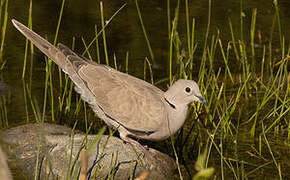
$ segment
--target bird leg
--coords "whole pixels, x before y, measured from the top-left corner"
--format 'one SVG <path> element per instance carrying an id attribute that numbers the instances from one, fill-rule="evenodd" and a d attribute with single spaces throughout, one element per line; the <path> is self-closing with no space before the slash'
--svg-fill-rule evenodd
<path id="1" fill-rule="evenodd" d="M 140 150 L 141 149 L 144 154 L 148 154 L 149 152 L 149 148 L 146 146 L 141 145 L 140 143 L 132 138 L 130 138 L 130 137 L 126 135 L 127 136 L 120 136 L 122 137 L 120 138 L 126 142 L 131 143 L 129 144 L 137 146 Z"/>

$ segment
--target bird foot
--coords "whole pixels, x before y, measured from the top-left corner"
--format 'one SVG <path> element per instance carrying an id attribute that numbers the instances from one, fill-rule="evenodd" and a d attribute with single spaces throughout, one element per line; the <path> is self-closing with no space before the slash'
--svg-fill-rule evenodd
<path id="1" fill-rule="evenodd" d="M 150 154 L 149 147 L 146 145 L 142 146 L 144 145 L 142 145 L 137 141 L 127 136 L 123 137 L 125 138 L 122 138 L 124 141 L 129 143 L 134 146 L 135 146 L 140 149 L 143 153 L 144 155 L 148 157 Z"/>

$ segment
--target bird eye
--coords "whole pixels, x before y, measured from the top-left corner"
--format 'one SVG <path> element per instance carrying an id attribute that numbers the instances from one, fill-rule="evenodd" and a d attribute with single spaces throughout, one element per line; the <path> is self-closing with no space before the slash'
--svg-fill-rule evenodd
<path id="1" fill-rule="evenodd" d="M 186 87 L 185 90 L 188 94 L 189 93 L 191 92 L 191 88 L 190 87 Z"/>

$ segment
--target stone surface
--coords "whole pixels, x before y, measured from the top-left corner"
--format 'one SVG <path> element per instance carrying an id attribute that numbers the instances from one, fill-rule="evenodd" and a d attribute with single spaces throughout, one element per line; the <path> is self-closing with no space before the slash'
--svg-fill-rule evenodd
<path id="1" fill-rule="evenodd" d="M 79 162 L 79 153 L 83 146 L 85 134 L 76 131 L 72 139 L 72 129 L 59 125 L 45 123 L 43 127 L 39 124 L 29 124 L 13 128 L 0 132 L 0 140 L 8 145 L 6 149 L 10 156 L 15 158 L 18 166 L 26 173 L 30 180 L 34 177 L 37 156 L 39 151 L 38 175 L 41 179 L 48 176 L 51 179 L 69 177 L 68 179 L 76 178 L 79 174 L 80 163 Z M 116 137 L 103 135 L 96 143 L 91 143 L 97 139 L 97 135 L 87 135 L 87 150 L 92 149 L 91 153 L 87 153 L 88 161 L 88 167 L 87 176 L 92 177 L 95 173 L 98 180 L 107 177 L 114 177 L 114 179 L 128 179 L 131 175 L 135 178 L 145 172 L 149 172 L 148 179 L 170 179 L 175 169 L 175 161 L 166 155 L 153 149 L 149 149 L 149 155 L 145 155 L 140 149 L 127 143 Z"/>

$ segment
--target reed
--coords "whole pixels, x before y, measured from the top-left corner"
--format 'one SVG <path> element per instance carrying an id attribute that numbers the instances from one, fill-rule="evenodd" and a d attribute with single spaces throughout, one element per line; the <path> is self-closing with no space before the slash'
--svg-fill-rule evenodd
<path id="1" fill-rule="evenodd" d="M 3 55 L 4 45 L 6 34 L 7 25 L 8 13 L 8 2 L 10 1 L 6 0 L 5 3 L 4 16 L 3 23 L 2 20 L 2 9 L 4 2 L 3 0 L 1 1 L 0 14 L 1 14 L 0 17 L 0 22 L 2 26 L 1 31 L 2 31 L 1 35 L 1 39 L 0 54 L 0 62 L 4 61 L 3 60 Z"/>
<path id="2" fill-rule="evenodd" d="M 140 22 L 143 32 L 147 45 L 150 55 L 151 58 L 154 63 L 154 54 L 152 50 L 148 36 L 143 22 L 141 12 L 139 7 L 138 0 L 135 0 L 136 7 L 138 15 Z"/>
<path id="3" fill-rule="evenodd" d="M 105 57 L 106 65 L 109 65 L 109 60 L 107 50 L 106 37 L 105 30 L 102 31 L 103 39 L 104 49 Z M 101 19 L 102 28 L 105 29 L 104 16 L 103 9 L 103 5 L 102 1 L 100 1 L 100 5 Z"/>
<path id="4" fill-rule="evenodd" d="M 286 47 L 281 25 L 278 1 L 273 2 L 274 12 L 269 41 L 261 45 L 261 51 L 256 49 L 258 14 L 257 8 L 252 10 L 250 21 L 250 27 L 245 26 L 244 0 L 240 0 L 240 13 L 238 27 L 234 27 L 229 16 L 228 21 L 228 29 L 230 40 L 224 39 L 219 30 L 214 32 L 211 28 L 212 16 L 212 1 L 208 0 L 208 16 L 206 30 L 201 38 L 204 42 L 197 42 L 196 33 L 199 19 L 191 17 L 189 1 L 177 1 L 174 14 L 171 13 L 171 1 L 167 0 L 168 56 L 168 77 L 164 77 L 170 85 L 174 80 L 179 78 L 192 79 L 198 74 L 195 79 L 198 83 L 204 96 L 208 101 L 208 107 L 197 104 L 191 106 L 190 118 L 196 117 L 195 122 L 191 122 L 185 125 L 176 136 L 172 136 L 167 145 L 171 147 L 169 153 L 175 158 L 180 179 L 186 179 L 187 175 L 184 170 L 187 165 L 192 166 L 192 161 L 189 163 L 183 160 L 189 155 L 197 152 L 203 170 L 207 170 L 211 177 L 226 179 L 230 176 L 234 179 L 247 179 L 272 165 L 275 169 L 279 180 L 285 174 L 282 163 L 274 150 L 269 138 L 273 133 L 278 137 L 284 133 L 280 130 L 286 125 L 287 136 L 284 140 L 290 140 L 289 112 L 290 108 L 289 94 L 290 90 L 289 75 L 289 57 L 290 47 Z M 92 125 L 92 112 L 87 110 L 87 104 L 83 103 L 79 95 L 73 94 L 73 84 L 65 74 L 64 79 L 59 71 L 59 82 L 53 79 L 54 73 L 50 59 L 46 60 L 44 96 L 41 117 L 37 102 L 31 91 L 31 87 L 24 82 L 23 85 L 24 103 L 26 107 L 26 121 L 30 123 L 29 112 L 31 107 L 35 121 L 43 123 L 47 111 L 51 110 L 51 122 L 56 120 L 55 114 L 64 112 L 65 115 L 82 116 L 86 136 L 90 132 Z M 110 63 L 108 45 L 106 38 L 106 29 L 115 16 L 127 5 L 125 4 L 114 13 L 109 20 L 105 22 L 105 9 L 102 1 L 100 5 L 101 29 L 95 25 L 94 39 L 88 43 L 82 38 L 85 49 L 83 53 L 92 61 L 94 55 L 90 53 L 91 44 L 95 43 L 97 62 L 101 62 L 101 52 L 103 51 L 106 65 Z M 258 164 L 253 163 L 250 159 L 243 156 L 239 142 L 242 137 L 241 133 L 243 129 L 247 130 L 246 135 L 252 148 L 247 151 L 247 155 L 265 161 Z M 152 62 L 154 64 L 154 55 L 142 16 L 138 0 L 135 0 L 136 9 L 141 26 Z M 71 154 L 66 164 L 70 169 L 64 173 L 68 179 L 78 173 L 81 168 Z M 100 140 L 101 135 L 106 131 L 102 127 L 95 139 L 90 145 L 85 138 L 83 144 L 89 155 Z M 143 71 L 145 81 L 149 67 L 151 84 L 154 84 L 154 71 L 149 60 L 145 58 Z M 118 153 L 113 155 L 109 177 L 113 177 L 116 172 Z M 56 43 L 65 2 L 63 0 L 56 32 L 54 43 Z M 23 71 L 23 79 L 27 70 L 26 65 L 29 45 L 26 41 Z M 126 52 L 125 67 L 124 71 L 128 73 L 130 63 L 129 58 L 130 52 Z M 59 91 L 59 108 L 54 108 L 54 97 Z M 5 119 L 5 107 L 1 98 L 1 119 Z M 113 54 L 114 68 L 121 69 L 118 65 L 118 56 Z M 278 47 L 281 53 L 273 50 L 277 45 L 273 43 L 277 37 L 279 41 Z M 101 168 L 94 171 L 92 176 L 96 177 L 100 174 Z M 180 16 L 181 7 L 185 8 L 185 17 Z M 199 65 L 198 72 L 193 72 L 195 63 Z M 32 27 L 31 11 L 29 18 L 29 27 Z M 185 26 L 185 32 L 180 32 L 180 26 Z M 235 152 L 230 154 L 227 148 L 233 148 Z M 180 18 L 185 18 L 185 24 L 181 24 Z M 200 152 L 205 146 L 207 150 L 204 154 Z M 209 165 L 214 166 L 216 174 L 212 174 L 213 169 Z M 73 37 L 72 50 L 75 46 L 75 41 Z M 72 132 L 71 148 L 74 144 Z M 185 39 L 180 38 L 180 34 L 184 35 Z M 201 53 L 200 58 L 196 52 Z M 228 144 L 229 138 L 232 145 Z M 39 173 L 35 171 L 35 177 Z M 104 42 L 101 47 L 100 41 Z M 233 30 L 239 28 L 238 32 Z M 78 127 L 76 122 L 74 128 Z M 191 179 L 196 176 L 191 175 Z"/>
<path id="5" fill-rule="evenodd" d="M 273 35 L 268 44 L 268 50 L 264 44 L 262 54 L 257 54 L 255 47 L 256 24 L 257 10 L 252 10 L 251 26 L 249 30 L 251 36 L 247 39 L 244 33 L 245 29 L 244 22 L 243 1 L 240 1 L 240 36 L 237 40 L 230 18 L 229 21 L 229 28 L 231 35 L 231 41 L 225 46 L 222 39 L 218 35 L 211 35 L 209 34 L 211 10 L 211 1 L 209 1 L 208 24 L 205 35 L 198 81 L 201 87 L 203 87 L 210 105 L 204 109 L 208 115 L 209 120 L 215 128 L 220 128 L 220 145 L 215 145 L 213 150 L 218 151 L 220 156 L 220 171 L 221 179 L 225 179 L 225 170 L 230 169 L 237 180 L 240 177 L 247 178 L 248 174 L 244 167 L 248 163 L 236 161 L 237 169 L 232 165 L 231 161 L 227 161 L 224 156 L 223 149 L 223 139 L 235 135 L 238 140 L 239 126 L 245 126 L 250 123 L 251 127 L 250 133 L 254 139 L 256 136 L 257 131 L 261 131 L 260 124 L 265 122 L 268 126 L 263 128 L 263 132 L 266 134 L 273 131 L 279 134 L 279 127 L 278 123 L 289 117 L 289 84 L 289 79 L 287 80 L 289 73 L 286 68 L 289 61 L 287 55 L 285 58 L 285 41 L 281 31 L 278 5 L 274 1 L 275 11 L 273 25 L 271 29 L 272 35 L 277 21 L 281 52 L 282 58 L 274 68 L 272 46 Z M 237 124 L 233 122 L 233 118 L 240 109 L 239 104 L 251 99 L 254 92 L 257 103 L 256 108 L 250 117 L 241 124 Z M 194 39 L 194 19 L 192 23 L 192 35 L 190 38 L 188 9 L 186 9 L 186 33 L 187 47 L 189 56 L 193 53 L 192 48 L 197 48 L 192 45 L 195 41 L 191 40 L 191 45 L 189 45 L 190 39 Z M 222 75 L 220 69 L 216 74 L 213 65 L 218 53 L 220 58 L 224 60 L 225 70 Z M 169 44 L 169 51 L 170 63 L 175 57 L 171 55 L 173 51 L 179 51 L 178 46 L 177 48 L 172 35 Z M 237 78 L 236 74 L 237 72 L 233 70 L 231 65 L 233 60 L 237 63 L 241 65 L 241 76 Z M 233 88 L 231 84 L 238 84 L 237 90 L 229 97 L 226 93 L 229 88 Z M 181 77 L 193 77 L 186 73 L 186 67 L 181 62 L 180 69 L 184 72 L 178 75 Z M 274 106 L 269 113 L 264 114 L 259 112 L 265 111 L 266 107 L 274 101 Z M 269 86 L 264 82 L 265 76 L 273 77 Z M 260 71 L 256 71 L 257 61 L 261 59 L 261 63 Z M 217 118 L 221 120 L 220 127 L 215 124 Z M 282 169 L 276 164 L 280 178 Z M 268 57 L 269 66 L 265 68 L 266 57 Z M 199 107 L 195 106 L 194 112 L 199 112 Z M 258 149 L 262 149 L 262 138 Z M 188 8 L 188 2 L 185 0 L 185 7 Z M 264 92 L 262 98 L 259 95 L 261 91 Z M 171 82 L 172 76 L 170 71 L 169 78 Z M 170 26 L 172 32 L 174 29 L 174 25 Z M 251 40 L 248 46 L 246 39 Z M 207 42 L 211 36 L 211 43 Z M 184 154 L 181 152 L 176 152 L 176 154 Z M 220 78 L 224 80 L 220 84 Z M 288 119 L 285 124 L 289 124 Z M 266 166 L 262 164 L 260 168 Z M 270 122 L 269 119 L 275 119 Z M 172 65 L 168 66 L 172 69 Z M 215 141 L 211 138 L 213 143 Z"/>

